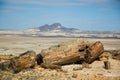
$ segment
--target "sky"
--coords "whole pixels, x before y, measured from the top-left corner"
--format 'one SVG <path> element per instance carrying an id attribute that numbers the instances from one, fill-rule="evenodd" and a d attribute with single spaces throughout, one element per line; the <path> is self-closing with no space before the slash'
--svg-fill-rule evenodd
<path id="1" fill-rule="evenodd" d="M 57 22 L 57 23 L 61 23 L 64 26 L 70 28 L 77 28 L 81 30 L 82 31 L 120 31 L 120 0 L 0 0 L 0 29 L 20 30 L 25 29 L 37 27 L 41 26 L 45 24 L 49 24 L 50 25 Z"/>

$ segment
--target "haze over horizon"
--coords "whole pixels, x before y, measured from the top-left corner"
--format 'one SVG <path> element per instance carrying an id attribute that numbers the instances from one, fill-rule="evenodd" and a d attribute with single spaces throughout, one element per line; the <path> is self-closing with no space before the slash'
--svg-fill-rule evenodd
<path id="1" fill-rule="evenodd" d="M 5 29 L 18 30 L 37 27 L 41 26 L 45 24 L 50 24 L 50 25 L 57 22 L 61 23 L 64 26 L 70 28 L 75 28 L 86 31 L 119 31 L 120 33 L 120 0 L 0 0 L 0 29 Z"/>

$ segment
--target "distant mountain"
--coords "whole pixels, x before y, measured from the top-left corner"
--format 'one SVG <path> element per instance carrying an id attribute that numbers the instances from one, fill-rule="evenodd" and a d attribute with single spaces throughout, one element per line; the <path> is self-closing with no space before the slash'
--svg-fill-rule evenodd
<path id="1" fill-rule="evenodd" d="M 38 29 L 42 32 L 51 31 L 53 31 L 56 32 L 54 31 L 59 32 L 72 33 L 79 33 L 81 31 L 78 29 L 72 28 L 68 28 L 63 26 L 59 23 L 55 23 L 51 25 L 46 24 L 42 26 L 38 27 Z"/>
<path id="2" fill-rule="evenodd" d="M 55 23 L 50 25 L 46 24 L 42 26 L 29 29 L 21 30 L 0 30 L 0 37 L 3 36 L 14 36 L 29 37 L 74 37 L 89 38 L 115 38 L 120 39 L 120 32 L 114 32 L 106 31 L 108 32 L 104 31 L 80 31 L 79 29 L 73 28 L 68 28 L 63 26 L 59 23 Z"/>

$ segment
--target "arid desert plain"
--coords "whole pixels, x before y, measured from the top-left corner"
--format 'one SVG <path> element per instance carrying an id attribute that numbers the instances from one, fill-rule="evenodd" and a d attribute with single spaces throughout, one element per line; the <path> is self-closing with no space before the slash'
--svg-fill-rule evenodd
<path id="1" fill-rule="evenodd" d="M 38 66 L 34 69 L 29 69 L 25 71 L 24 70 L 16 74 L 9 73 L 2 71 L 0 71 L 0 78 L 1 76 L 0 80 L 4 79 L 7 80 L 120 80 L 120 62 L 119 60 L 109 59 L 109 60 L 111 64 L 111 69 L 107 70 L 104 69 L 104 65 L 102 61 L 95 61 L 91 64 L 90 65 L 91 68 L 89 69 L 85 68 L 81 70 L 74 71 L 73 68 L 81 65 L 76 64 L 66 65 L 62 67 L 63 71 L 52 70 L 48 69 L 40 68 L 42 67 Z M 97 41 L 101 41 L 103 43 L 105 51 L 112 50 L 116 50 L 120 49 L 120 39 L 106 39 L 88 38 L 44 38 L 34 37 L 36 38 L 30 37 L 0 37 L 0 55 L 13 55 L 18 56 L 20 54 L 25 52 L 29 50 L 33 50 L 38 54 L 40 53 L 42 49 L 46 49 L 50 47 L 51 46 L 59 44 L 63 42 L 69 41 L 70 40 L 79 39 L 87 41 L 93 41 L 93 42 Z"/>
<path id="2" fill-rule="evenodd" d="M 27 37 L 0 37 L 0 54 L 5 54 L 3 55 L 7 54 L 6 55 L 10 54 L 15 55 L 19 55 L 19 54 L 24 52 L 28 50 L 34 50 L 37 54 L 41 52 L 42 49 L 45 49 L 50 47 L 50 46 L 59 44 L 63 42 L 75 39 L 79 39 L 87 41 L 93 41 L 93 42 L 97 41 L 101 41 L 103 43 L 105 51 L 106 50 L 113 50 L 120 49 L 120 39 L 104 39 L 88 38 L 43 38 L 35 37 L 37 38 Z"/>

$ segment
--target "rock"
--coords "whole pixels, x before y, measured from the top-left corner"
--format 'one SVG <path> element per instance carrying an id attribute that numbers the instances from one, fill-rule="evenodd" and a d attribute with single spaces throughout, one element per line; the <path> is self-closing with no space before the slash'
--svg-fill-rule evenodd
<path id="1" fill-rule="evenodd" d="M 74 73 L 73 72 L 72 78 L 77 78 L 78 75 Z"/>
<path id="2" fill-rule="evenodd" d="M 80 67 L 74 67 L 73 70 L 75 71 L 84 69 L 81 67 L 83 66 L 78 66 Z"/>
<path id="3" fill-rule="evenodd" d="M 43 71 L 45 69 L 39 65 L 35 65 L 34 69 L 37 70 Z"/>
<path id="4" fill-rule="evenodd" d="M 17 78 L 12 78 L 12 80 L 20 80 Z"/>

